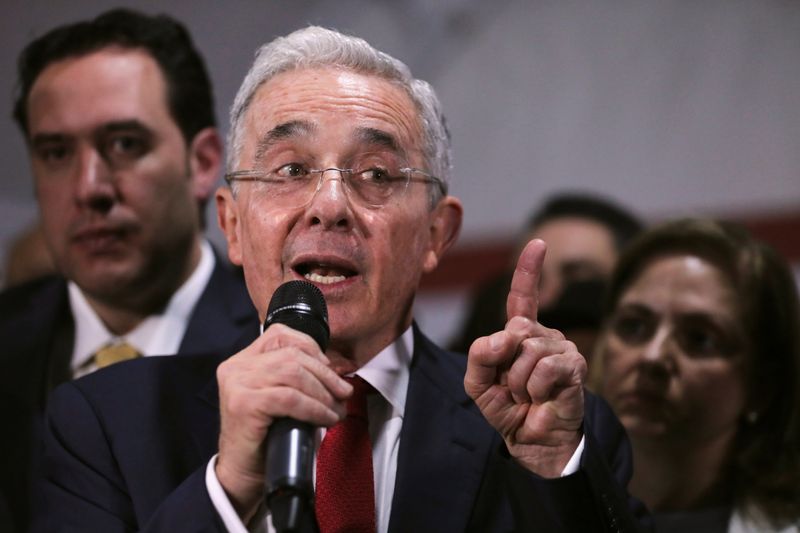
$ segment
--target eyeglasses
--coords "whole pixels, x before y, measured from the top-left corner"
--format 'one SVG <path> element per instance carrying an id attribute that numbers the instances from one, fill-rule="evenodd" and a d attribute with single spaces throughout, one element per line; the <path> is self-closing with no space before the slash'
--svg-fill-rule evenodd
<path id="1" fill-rule="evenodd" d="M 369 153 L 358 157 L 359 169 L 330 167 L 323 169 L 309 168 L 303 164 L 294 162 L 282 165 L 271 171 L 261 170 L 242 170 L 231 172 L 225 175 L 225 180 L 229 185 L 237 181 L 248 181 L 259 182 L 266 193 L 282 205 L 289 207 L 300 207 L 310 202 L 322 186 L 325 174 L 330 171 L 338 171 L 341 180 L 350 197 L 369 207 L 376 208 L 384 207 L 392 198 L 398 199 L 404 195 L 410 182 L 418 182 L 436 185 L 442 195 L 446 195 L 446 187 L 442 180 L 419 169 L 387 163 L 386 159 Z"/>

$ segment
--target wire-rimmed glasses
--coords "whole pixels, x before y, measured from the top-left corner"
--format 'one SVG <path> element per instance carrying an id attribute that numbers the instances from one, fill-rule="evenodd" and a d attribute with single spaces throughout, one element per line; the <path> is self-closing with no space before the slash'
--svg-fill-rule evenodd
<path id="1" fill-rule="evenodd" d="M 303 163 L 293 162 L 281 165 L 271 170 L 239 170 L 225 174 L 225 179 L 228 184 L 238 181 L 251 181 L 260 183 L 266 194 L 282 205 L 289 207 L 299 207 L 308 203 L 321 188 L 326 174 L 332 171 L 338 172 L 340 179 L 351 198 L 373 208 L 383 207 L 392 199 L 398 199 L 404 194 L 410 182 L 418 182 L 437 185 L 442 195 L 446 195 L 446 187 L 442 180 L 422 170 L 391 162 L 385 156 L 378 154 L 363 154 L 357 158 L 358 168 L 346 168 L 330 167 L 322 169 L 310 168 Z"/>

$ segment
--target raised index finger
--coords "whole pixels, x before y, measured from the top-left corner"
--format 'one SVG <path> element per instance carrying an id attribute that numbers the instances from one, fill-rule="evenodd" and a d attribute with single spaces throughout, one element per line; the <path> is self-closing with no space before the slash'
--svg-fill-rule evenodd
<path id="1" fill-rule="evenodd" d="M 536 322 L 538 314 L 538 290 L 542 267 L 546 249 L 546 243 L 539 239 L 533 239 L 525 247 L 521 253 L 514 272 L 507 300 L 507 316 L 509 320 L 516 316 L 522 316 Z"/>

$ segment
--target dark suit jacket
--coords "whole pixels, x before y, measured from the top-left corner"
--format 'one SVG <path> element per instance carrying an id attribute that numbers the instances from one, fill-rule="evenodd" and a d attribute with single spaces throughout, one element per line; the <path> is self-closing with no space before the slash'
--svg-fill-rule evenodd
<path id="1" fill-rule="evenodd" d="M 0 293 L 0 390 L 5 399 L 0 406 L 0 415 L 5 423 L 11 423 L 0 442 L 0 500 L 6 499 L 19 529 L 25 529 L 31 471 L 35 470 L 41 438 L 41 416 L 49 396 L 55 386 L 70 379 L 70 362 L 74 336 L 74 329 L 65 279 L 48 277 Z M 179 353 L 186 354 L 225 350 L 245 332 L 258 333 L 258 318 L 241 277 L 218 255 L 216 265 L 205 289 L 193 310 Z"/>
<path id="2" fill-rule="evenodd" d="M 48 412 L 46 438 L 46 476 L 42 488 L 44 502 L 36 530 L 157 531 L 225 531 L 205 488 L 204 471 L 211 456 L 216 453 L 219 428 L 218 399 L 215 370 L 224 357 L 241 349 L 241 344 L 216 355 L 175 358 L 151 358 L 119 364 L 63 386 L 54 393 Z M 586 424 L 587 443 L 580 472 L 558 480 L 543 480 L 517 466 L 508 456 L 499 436 L 485 421 L 462 387 L 466 358 L 436 347 L 415 329 L 415 347 L 401 437 L 395 490 L 389 528 L 392 533 L 530 531 L 628 531 L 636 529 L 624 493 L 614 479 L 624 484 L 630 475 L 630 453 L 624 433 L 607 406 L 590 395 L 587 401 Z"/>

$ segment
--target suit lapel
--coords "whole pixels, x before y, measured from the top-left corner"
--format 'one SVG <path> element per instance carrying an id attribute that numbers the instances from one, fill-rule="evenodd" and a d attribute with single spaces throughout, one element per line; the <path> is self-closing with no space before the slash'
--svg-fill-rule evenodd
<path id="1" fill-rule="evenodd" d="M 396 482 L 389 528 L 389 532 L 421 531 L 464 531 L 477 494 L 496 434 L 484 421 L 479 412 L 463 390 L 463 378 L 466 360 L 465 356 L 442 351 L 423 336 L 415 327 L 415 353 L 412 365 L 399 451 Z"/>
<path id="2" fill-rule="evenodd" d="M 206 288 L 195 306 L 179 349 L 179 353 L 208 353 L 225 349 L 240 337 L 244 331 L 257 332 L 258 322 L 257 312 L 253 306 L 243 282 L 224 260 L 215 251 L 215 266 Z"/>

